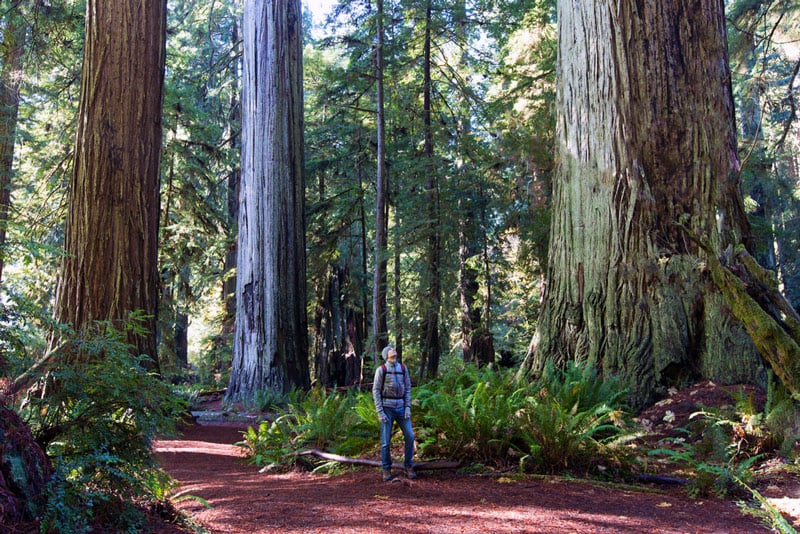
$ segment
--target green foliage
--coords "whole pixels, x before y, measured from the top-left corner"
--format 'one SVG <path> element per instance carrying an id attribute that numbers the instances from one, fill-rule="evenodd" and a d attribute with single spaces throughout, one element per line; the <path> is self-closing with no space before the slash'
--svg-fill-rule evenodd
<path id="1" fill-rule="evenodd" d="M 453 370 L 442 376 L 440 380 L 418 387 L 416 396 L 422 411 L 422 425 L 417 431 L 420 454 L 433 457 L 444 457 L 452 459 L 498 465 L 507 462 L 509 450 L 519 442 L 518 413 L 523 406 L 528 392 L 528 387 L 513 387 L 513 375 L 509 372 L 497 372 L 487 367 L 481 368 L 467 366 L 463 371 Z"/>
<path id="2" fill-rule="evenodd" d="M 652 450 L 647 454 L 663 456 L 678 464 L 692 470 L 693 478 L 686 487 L 687 494 L 695 498 L 714 494 L 720 497 L 727 496 L 741 485 L 746 485 L 752 478 L 752 467 L 759 457 L 755 456 L 739 461 L 724 433 L 718 432 L 722 428 L 715 423 L 711 423 L 703 439 L 695 443 L 683 438 L 669 438 L 664 441 L 671 446 Z M 692 433 L 684 429 L 686 434 Z"/>
<path id="3" fill-rule="evenodd" d="M 536 394 L 526 397 L 526 404 L 520 412 L 521 433 L 528 448 L 529 455 L 526 459 L 537 471 L 556 472 L 579 467 L 586 467 L 600 461 L 622 462 L 624 457 L 615 445 L 622 443 L 626 432 L 623 408 L 623 400 L 627 393 L 620 381 L 613 377 L 603 381 L 592 366 L 571 361 L 563 371 L 548 364 L 536 385 Z"/>
<path id="4" fill-rule="evenodd" d="M 153 499 L 153 482 L 159 479 L 159 471 L 151 456 L 151 444 L 156 434 L 173 432 L 175 422 L 186 406 L 173 394 L 169 387 L 145 369 L 145 357 L 131 355 L 132 347 L 124 341 L 126 335 L 105 323 L 98 323 L 96 330 L 67 340 L 63 346 L 62 360 L 23 401 L 20 412 L 30 425 L 38 442 L 42 444 L 53 462 L 57 474 L 50 483 L 48 509 L 43 521 L 44 530 L 82 532 L 95 521 L 122 531 L 134 532 L 139 528 L 141 516 L 137 505 Z"/>
<path id="5" fill-rule="evenodd" d="M 288 406 L 279 410 L 273 420 L 261 422 L 258 429 L 248 428 L 240 445 L 245 448 L 252 463 L 274 469 L 290 466 L 297 461 L 297 453 L 307 448 L 326 449 L 338 454 L 360 454 L 373 445 L 379 429 L 370 394 L 351 391 L 346 393 L 328 392 L 321 388 L 316 388 L 305 394 L 295 390 L 291 393 Z"/>
<path id="6" fill-rule="evenodd" d="M 626 435 L 620 401 L 626 394 L 615 380 L 604 382 L 587 366 L 574 364 L 565 371 L 548 370 L 541 380 L 528 384 L 515 383 L 513 372 L 471 366 L 450 370 L 439 378 L 413 389 L 412 403 L 419 457 L 461 460 L 465 463 L 497 467 L 519 462 L 526 468 L 552 472 L 609 461 L 619 462 L 624 460 L 613 445 Z M 350 456 L 377 453 L 379 426 L 371 395 L 367 392 L 331 393 L 317 388 L 305 396 L 294 392 L 287 408 L 281 410 L 272 422 L 262 422 L 258 429 L 249 428 L 242 443 L 254 464 L 273 468 L 284 467 L 295 462 L 299 451 L 309 448 L 323 449 Z"/>
<path id="7" fill-rule="evenodd" d="M 781 392 L 780 386 L 772 380 L 764 412 L 757 411 L 752 395 L 737 391 L 732 392 L 735 402 L 734 406 L 696 412 L 690 418 L 698 423 L 690 428 L 681 429 L 685 437 L 668 439 L 665 443 L 672 446 L 649 451 L 650 455 L 662 455 L 693 472 L 694 476 L 687 488 L 688 493 L 693 496 L 704 496 L 712 493 L 723 497 L 742 488 L 752 492 L 749 486 L 754 476 L 754 467 L 765 453 L 780 448 L 780 452 L 790 453 L 797 439 L 797 430 L 790 425 L 782 426 L 793 420 L 797 425 L 797 410 L 791 397 Z"/>

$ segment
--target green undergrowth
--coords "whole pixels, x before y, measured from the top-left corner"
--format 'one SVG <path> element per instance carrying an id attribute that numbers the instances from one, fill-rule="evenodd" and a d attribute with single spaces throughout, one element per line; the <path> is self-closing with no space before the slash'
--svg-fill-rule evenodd
<path id="1" fill-rule="evenodd" d="M 460 462 L 465 472 L 561 475 L 621 482 L 636 481 L 636 473 L 648 468 L 640 459 L 647 456 L 667 459 L 677 474 L 687 479 L 686 492 L 693 497 L 717 496 L 746 499 L 744 507 L 781 532 L 790 532 L 778 514 L 756 490 L 758 468 L 767 455 L 787 457 L 790 466 L 800 426 L 795 400 L 778 389 L 770 388 L 765 409 L 757 410 L 752 397 L 734 392 L 735 402 L 730 406 L 700 410 L 691 417 L 691 426 L 649 450 L 643 429 L 633 423 L 625 408 L 626 391 L 614 377 L 604 379 L 590 366 L 574 363 L 561 370 L 549 365 L 539 378 L 522 384 L 512 372 L 471 366 L 449 372 L 435 380 L 418 385 L 412 391 L 412 415 L 417 441 L 417 461 L 443 460 Z M 299 466 L 322 470 L 341 469 L 341 465 L 305 454 L 310 448 L 345 456 L 379 458 L 379 427 L 370 391 L 329 392 L 318 388 L 309 393 L 293 392 L 287 404 L 276 411 L 274 418 L 248 430 L 240 444 L 247 450 L 249 461 L 260 466 L 278 470 Z M 399 435 L 394 440 L 395 446 L 403 440 Z M 394 455 L 402 454 L 397 446 Z"/>
<path id="2" fill-rule="evenodd" d="M 624 391 L 615 380 L 603 381 L 588 365 L 572 364 L 563 371 L 548 367 L 539 379 L 526 383 L 517 382 L 512 372 L 470 366 L 450 372 L 436 380 L 422 384 L 412 390 L 412 414 L 418 446 L 418 460 L 455 460 L 466 466 L 480 464 L 492 468 L 516 468 L 523 472 L 544 473 L 578 471 L 583 475 L 593 469 L 623 468 L 626 457 L 624 444 L 630 431 L 623 405 Z M 349 391 L 345 393 L 315 389 L 306 394 L 294 392 L 287 407 L 277 410 L 274 419 L 248 429 L 242 442 L 252 463 L 272 469 L 284 469 L 302 463 L 317 468 L 328 464 L 301 453 L 309 449 L 319 449 L 339 455 L 378 457 L 379 426 L 370 392 Z"/>
<path id="3" fill-rule="evenodd" d="M 172 393 L 169 386 L 149 370 L 147 357 L 132 355 L 132 346 L 126 343 L 126 332 L 117 330 L 107 323 L 98 323 L 95 328 L 79 335 L 63 333 L 63 358 L 43 375 L 17 408 L 52 461 L 55 473 L 49 484 L 47 506 L 42 515 L 41 532 L 89 532 L 98 523 L 117 532 L 140 532 L 146 519 L 143 510 L 158 506 L 159 496 L 170 483 L 170 477 L 156 466 L 151 453 L 151 444 L 156 435 L 170 433 L 187 406 Z"/>

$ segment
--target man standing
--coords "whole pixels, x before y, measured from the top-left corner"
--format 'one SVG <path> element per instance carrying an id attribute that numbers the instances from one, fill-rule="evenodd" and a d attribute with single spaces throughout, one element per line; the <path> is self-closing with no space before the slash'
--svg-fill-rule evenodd
<path id="1" fill-rule="evenodd" d="M 416 479 L 412 461 L 414 450 L 414 434 L 411 422 L 411 380 L 406 366 L 401 363 L 397 362 L 397 353 L 393 346 L 387 345 L 382 352 L 382 356 L 385 362 L 376 369 L 373 385 L 373 397 L 377 413 L 381 426 L 381 458 L 383 474 L 383 481 L 390 481 L 394 478 L 391 471 L 392 461 L 390 448 L 393 425 L 396 420 L 403 433 L 405 445 L 404 464 L 406 476 L 410 479 Z"/>

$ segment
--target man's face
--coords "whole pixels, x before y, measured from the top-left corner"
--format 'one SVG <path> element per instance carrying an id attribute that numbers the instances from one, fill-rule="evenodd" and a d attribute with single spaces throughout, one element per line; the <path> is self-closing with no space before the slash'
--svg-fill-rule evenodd
<path id="1" fill-rule="evenodd" d="M 397 358 L 397 354 L 396 350 L 392 348 L 388 351 L 387 356 L 387 361 L 391 363 L 392 363 L 396 362 Z"/>

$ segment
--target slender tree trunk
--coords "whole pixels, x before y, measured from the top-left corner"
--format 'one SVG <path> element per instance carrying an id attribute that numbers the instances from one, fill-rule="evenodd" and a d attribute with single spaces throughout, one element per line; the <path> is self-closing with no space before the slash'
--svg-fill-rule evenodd
<path id="1" fill-rule="evenodd" d="M 423 154 L 427 176 L 426 189 L 428 217 L 428 242 L 427 246 L 422 309 L 423 313 L 421 346 L 422 350 L 422 365 L 420 371 L 420 376 L 436 377 L 440 358 L 439 317 L 441 302 L 441 281 L 439 269 L 440 255 L 438 184 L 433 161 L 433 139 L 431 119 L 431 16 L 432 8 L 430 0 L 427 1 L 426 8 L 424 54 L 423 66 L 424 70 L 423 83 L 423 105 L 424 139 Z"/>
<path id="2" fill-rule="evenodd" d="M 130 335 L 138 353 L 147 354 L 156 361 L 156 320 L 159 279 L 157 267 L 157 247 L 159 212 L 159 170 L 162 138 L 161 115 L 165 51 L 166 1 L 87 0 L 86 8 L 84 60 L 81 78 L 81 93 L 74 168 L 70 184 L 69 212 L 65 233 L 65 255 L 62 263 L 55 304 L 55 319 L 79 330 L 99 320 L 124 321 L 132 311 L 142 311 L 146 316 L 144 336 Z"/>
<path id="3" fill-rule="evenodd" d="M 5 14 L 2 32 L 2 55 L 0 69 L 0 284 L 2 280 L 2 276 L 5 263 L 5 250 L 13 177 L 13 162 L 19 105 L 19 91 L 21 80 L 21 61 L 26 39 L 26 26 L 19 15 L 18 6 L 14 6 Z"/>
<path id="4" fill-rule="evenodd" d="M 388 206 L 388 181 L 385 150 L 385 117 L 384 102 L 383 57 L 384 32 L 383 21 L 384 16 L 383 7 L 383 0 L 377 0 L 377 25 L 376 66 L 375 64 L 377 95 L 377 162 L 376 195 L 375 261 L 373 287 L 373 337 L 375 345 L 373 352 L 374 361 L 379 361 L 379 353 L 388 341 L 387 296 L 387 262 Z"/>
<path id="5" fill-rule="evenodd" d="M 464 362 L 479 365 L 485 365 L 494 362 L 494 352 L 493 337 L 488 324 L 483 324 L 482 309 L 487 309 L 479 299 L 479 282 L 480 266 L 477 261 L 483 258 L 483 247 L 485 232 L 481 208 L 484 203 L 483 189 L 480 185 L 480 178 L 469 171 L 472 165 L 469 157 L 468 146 L 472 134 L 470 105 L 467 96 L 462 94 L 458 98 L 459 134 L 463 162 L 457 165 L 457 174 L 460 181 L 458 204 L 459 273 L 458 290 L 460 310 L 462 358 Z M 467 28 L 468 24 L 466 0 L 460 0 L 454 4 L 453 17 L 456 24 L 456 41 L 465 49 L 468 44 Z M 467 54 L 463 52 L 459 60 L 459 70 L 467 71 L 468 67 L 466 62 Z M 487 287 L 491 277 L 486 276 Z"/>
<path id="6" fill-rule="evenodd" d="M 704 268 L 704 254 L 687 235 L 703 236 L 716 253 L 747 239 L 748 231 L 739 189 L 733 110 L 722 0 L 651 2 L 593 0 L 559 3 L 558 123 L 557 128 L 559 163 L 554 189 L 553 212 L 546 291 L 537 332 L 520 373 L 540 371 L 546 361 L 587 360 L 607 373 L 621 375 L 630 389 L 633 406 L 640 407 L 671 387 L 704 377 L 722 383 L 763 382 L 766 370 L 748 335 L 735 322 Z"/>
<path id="7" fill-rule="evenodd" d="M 225 318 L 223 322 L 223 328 L 226 333 L 232 332 L 234 327 L 236 308 L 236 280 L 235 273 L 237 257 L 237 244 L 236 240 L 238 219 L 238 204 L 241 176 L 241 168 L 234 168 L 227 177 L 227 217 L 230 240 L 230 245 L 224 260 L 224 266 L 225 278 L 223 279 L 222 296 L 225 307 Z M 230 105 L 231 113 L 231 126 L 229 146 L 232 150 L 241 150 L 240 136 L 236 133 L 241 127 L 241 108 L 237 93 L 233 92 Z M 238 47 L 239 37 L 238 24 L 234 23 L 231 38 L 232 44 Z"/>
<path id="8" fill-rule="evenodd" d="M 393 314 L 395 338 L 395 348 L 398 354 L 398 361 L 402 362 L 403 354 L 403 332 L 401 282 L 401 246 L 400 229 L 401 227 L 399 217 L 395 224 L 394 237 L 394 253 L 393 276 Z"/>
<path id="9" fill-rule="evenodd" d="M 237 272 L 236 289 L 237 309 L 230 383 L 227 394 L 228 400 L 247 400 L 260 391 L 288 392 L 293 387 L 305 388 L 309 387 L 305 241 L 302 80 L 302 46 L 300 1 L 245 0 L 243 33 L 242 150 L 242 178 L 239 209 Z"/>

